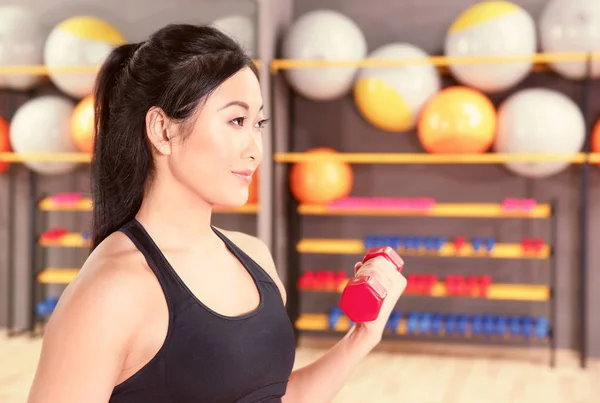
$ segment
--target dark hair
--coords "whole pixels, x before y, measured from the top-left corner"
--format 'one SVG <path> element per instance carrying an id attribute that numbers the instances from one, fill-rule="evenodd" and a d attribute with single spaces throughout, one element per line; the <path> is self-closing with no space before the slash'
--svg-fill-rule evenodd
<path id="1" fill-rule="evenodd" d="M 114 49 L 104 62 L 98 74 L 95 91 L 95 136 L 92 160 L 92 188 L 93 212 L 91 238 L 92 250 L 109 235 L 134 218 L 140 208 L 145 191 L 154 173 L 154 164 L 150 145 L 146 135 L 145 124 L 146 113 L 152 107 L 159 107 L 171 118 L 180 122 L 187 122 L 193 118 L 199 104 L 227 79 L 245 67 L 250 67 L 258 77 L 256 68 L 252 60 L 232 38 L 213 27 L 182 24 L 171 24 L 152 34 L 147 41 L 135 44 L 125 44 Z"/>

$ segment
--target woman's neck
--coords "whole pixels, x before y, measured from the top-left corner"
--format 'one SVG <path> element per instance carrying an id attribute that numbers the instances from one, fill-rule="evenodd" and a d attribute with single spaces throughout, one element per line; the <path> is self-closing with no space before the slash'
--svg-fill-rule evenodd
<path id="1" fill-rule="evenodd" d="M 209 240 L 214 239 L 215 235 L 211 227 L 211 218 L 212 206 L 202 200 L 183 186 L 173 181 L 165 181 L 161 183 L 156 181 L 145 196 L 136 218 L 144 227 L 158 244 L 165 248 L 176 248 L 186 245 L 210 245 Z"/>

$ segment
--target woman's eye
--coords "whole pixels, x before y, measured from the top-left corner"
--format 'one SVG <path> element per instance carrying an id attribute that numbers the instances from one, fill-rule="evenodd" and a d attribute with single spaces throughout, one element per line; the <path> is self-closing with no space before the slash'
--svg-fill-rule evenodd
<path id="1" fill-rule="evenodd" d="M 236 118 L 231 121 L 235 124 L 239 124 L 237 125 L 243 126 L 243 125 L 245 118 L 241 117 L 237 118 Z"/>
<path id="2" fill-rule="evenodd" d="M 264 119 L 260 121 L 257 124 L 257 128 L 263 128 L 269 121 L 269 119 Z"/>

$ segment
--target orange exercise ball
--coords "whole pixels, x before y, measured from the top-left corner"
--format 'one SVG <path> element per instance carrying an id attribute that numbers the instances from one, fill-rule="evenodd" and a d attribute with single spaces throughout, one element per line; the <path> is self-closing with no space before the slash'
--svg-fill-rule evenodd
<path id="1" fill-rule="evenodd" d="M 259 174 L 259 170 L 257 169 L 254 173 L 252 179 L 252 181 L 249 186 L 248 192 L 248 199 L 246 204 L 256 204 L 258 201 L 258 188 Z"/>
<path id="2" fill-rule="evenodd" d="M 92 153 L 93 150 L 94 132 L 94 100 L 92 94 L 80 100 L 73 112 L 71 123 L 73 140 L 78 150 L 84 153 Z"/>
<path id="3" fill-rule="evenodd" d="M 352 189 L 353 183 L 353 172 L 350 164 L 340 161 L 312 161 L 308 162 L 300 162 L 293 165 L 290 172 L 290 181 L 291 191 L 293 195 L 299 203 L 308 204 L 326 204 L 347 197 Z M 335 150 L 328 148 L 315 148 L 307 151 L 308 154 L 337 154 Z"/>
<path id="4" fill-rule="evenodd" d="M 592 129 L 591 138 L 590 148 L 592 153 L 600 153 L 600 119 L 596 121 L 596 122 Z M 595 164 L 600 167 L 600 163 Z"/>
<path id="5" fill-rule="evenodd" d="M 7 120 L 0 116 L 0 153 L 8 152 L 12 152 L 10 141 L 9 132 L 9 124 Z M 8 169 L 11 163 L 1 161 L 0 164 L 0 173 L 5 173 Z"/>
<path id="6" fill-rule="evenodd" d="M 481 153 L 486 151 L 492 146 L 496 134 L 497 118 L 496 109 L 490 100 L 482 92 L 463 86 L 454 86 L 445 89 L 432 98 L 425 106 L 420 117 L 418 127 L 418 137 L 421 144 L 428 153 L 460 154 Z"/>

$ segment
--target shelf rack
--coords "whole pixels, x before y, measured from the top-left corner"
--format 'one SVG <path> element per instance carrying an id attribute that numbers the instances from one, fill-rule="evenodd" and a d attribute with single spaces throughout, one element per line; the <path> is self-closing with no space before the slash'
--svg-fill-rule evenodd
<path id="1" fill-rule="evenodd" d="M 306 292 L 293 288 L 301 273 L 299 255 L 305 253 L 350 254 L 360 254 L 365 251 L 360 240 L 303 239 L 300 227 L 301 216 L 316 215 L 346 217 L 366 216 L 373 217 L 402 217 L 415 216 L 425 218 L 443 217 L 466 218 L 546 218 L 551 220 L 551 240 L 539 255 L 524 255 L 517 244 L 499 244 L 493 257 L 524 259 L 546 259 L 550 264 L 550 280 L 548 285 L 539 285 L 547 292 L 552 326 L 556 323 L 556 311 L 554 293 L 556 278 L 556 256 L 552 247 L 556 242 L 556 231 L 555 202 L 540 207 L 534 212 L 535 217 L 517 214 L 502 214 L 497 204 L 441 204 L 430 211 L 418 213 L 389 209 L 331 209 L 326 206 L 297 205 L 290 193 L 287 181 L 282 179 L 276 186 L 287 189 L 287 211 L 292 214 L 287 222 L 278 227 L 296 247 L 290 255 L 287 271 L 292 274 L 287 286 L 293 291 L 288 293 L 290 303 L 289 312 L 296 325 L 297 332 L 308 331 L 312 334 L 332 334 L 327 328 L 310 329 L 309 323 L 322 322 L 323 318 L 311 322 L 299 308 L 299 300 Z M 423 153 L 383 153 L 340 152 L 333 154 L 291 152 L 285 144 L 292 144 L 293 113 L 288 113 L 287 135 L 276 133 L 276 142 L 282 144 L 274 154 L 273 161 L 280 166 L 279 178 L 288 178 L 289 165 L 295 162 L 336 160 L 354 164 L 500 164 L 508 162 L 551 162 L 566 161 L 582 167 L 580 187 L 581 199 L 580 227 L 583 241 L 587 242 L 586 224 L 588 199 L 587 189 L 589 185 L 589 164 L 600 162 L 600 155 L 590 152 L 589 132 L 582 152 L 574 154 L 507 154 L 491 153 L 464 155 L 439 155 Z M 448 73 L 448 65 L 460 63 L 493 63 L 530 60 L 534 63 L 532 71 L 550 71 L 548 64 L 557 60 L 585 61 L 589 69 L 592 60 L 600 58 L 600 53 L 572 53 L 568 54 L 537 54 L 532 57 L 505 57 L 493 58 L 487 57 L 453 58 L 438 56 L 416 60 L 375 60 L 371 59 L 331 61 L 327 60 L 275 60 L 271 63 L 272 87 L 283 81 L 276 78 L 281 71 L 291 69 L 340 67 L 378 67 L 403 66 L 425 62 L 432 63 L 443 73 Z M 582 335 L 581 346 L 581 366 L 585 368 L 586 356 L 586 339 L 585 296 L 580 298 Z M 588 114 L 587 108 L 590 74 L 583 82 L 582 108 L 586 121 Z M 550 336 L 544 342 L 550 349 L 550 363 L 554 366 L 556 343 L 555 331 L 551 330 Z M 580 255 L 581 286 L 586 288 L 587 258 L 583 249 Z M 450 245 L 444 245 L 439 254 L 452 256 Z M 466 251 L 462 257 L 485 258 Z M 441 297 L 442 292 L 438 289 L 436 297 Z M 291 90 L 290 98 L 297 95 Z"/>

